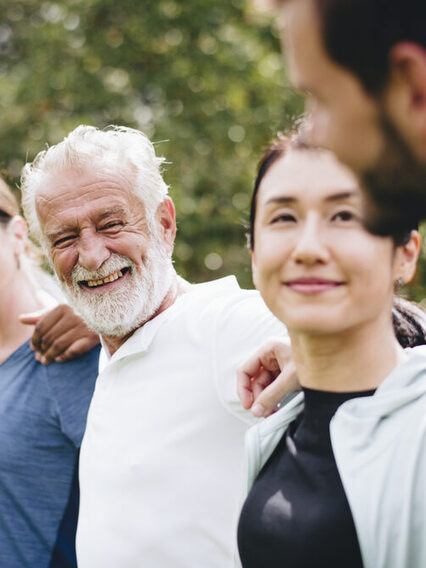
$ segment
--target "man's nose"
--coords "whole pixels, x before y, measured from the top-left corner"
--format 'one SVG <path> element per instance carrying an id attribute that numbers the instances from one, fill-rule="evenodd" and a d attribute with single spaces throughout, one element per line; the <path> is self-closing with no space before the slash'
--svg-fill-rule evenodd
<path id="1" fill-rule="evenodd" d="M 321 221 L 318 217 L 311 216 L 306 219 L 298 236 L 298 239 L 293 251 L 293 258 L 296 263 L 309 265 L 326 263 L 329 259 L 330 254 L 323 233 Z"/>
<path id="2" fill-rule="evenodd" d="M 300 138 L 308 145 L 314 147 L 327 148 L 327 127 L 324 113 L 321 111 L 317 102 L 311 98 L 309 98 L 306 104 L 306 116 L 305 123 L 301 130 Z"/>
<path id="3" fill-rule="evenodd" d="M 86 233 L 80 235 L 78 255 L 78 264 L 88 270 L 93 271 L 98 270 L 102 265 L 110 256 L 110 252 L 107 247 L 106 247 L 102 236 L 95 233 Z"/>

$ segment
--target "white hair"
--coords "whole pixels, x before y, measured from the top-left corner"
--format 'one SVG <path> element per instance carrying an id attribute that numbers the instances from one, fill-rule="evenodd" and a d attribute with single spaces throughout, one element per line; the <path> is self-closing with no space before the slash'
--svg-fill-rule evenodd
<path id="1" fill-rule="evenodd" d="M 47 177 L 60 175 L 64 170 L 71 169 L 83 170 L 97 163 L 115 164 L 118 168 L 127 166 L 134 172 L 136 179 L 134 191 L 144 205 L 147 221 L 151 223 L 158 206 L 164 199 L 168 192 L 168 187 L 161 176 L 161 165 L 166 158 L 156 156 L 153 145 L 146 135 L 135 129 L 118 126 L 111 126 L 104 130 L 99 129 L 92 126 L 81 125 L 76 128 L 61 142 L 39 153 L 32 163 L 27 163 L 23 169 L 21 179 L 22 205 L 31 234 L 46 249 L 46 241 L 43 236 L 36 209 L 36 194 L 42 188 Z"/>

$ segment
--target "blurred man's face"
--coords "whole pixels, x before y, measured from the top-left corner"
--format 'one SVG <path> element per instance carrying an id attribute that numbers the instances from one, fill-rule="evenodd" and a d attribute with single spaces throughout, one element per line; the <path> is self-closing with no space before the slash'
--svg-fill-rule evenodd
<path id="1" fill-rule="evenodd" d="M 278 9 L 283 31 L 284 46 L 290 73 L 294 86 L 304 92 L 307 98 L 307 110 L 312 120 L 305 136 L 311 144 L 330 149 L 359 175 L 367 189 L 370 203 L 367 209 L 367 223 L 373 230 L 384 233 L 415 224 L 422 212 L 426 214 L 426 167 L 415 158 L 409 147 L 393 126 L 380 102 L 366 92 L 356 75 L 337 64 L 329 57 L 324 48 L 318 18 L 311 0 L 289 0 L 280 4 Z M 401 220 L 401 210 L 405 216 Z"/>
<path id="2" fill-rule="evenodd" d="M 285 21 L 284 36 L 284 45 L 291 78 L 295 87 L 305 93 L 307 102 L 307 109 L 312 121 L 308 135 L 311 143 L 317 146 L 329 148 L 337 154 L 341 160 L 357 171 L 361 171 L 374 164 L 381 152 L 383 140 L 378 124 L 378 110 L 376 101 L 365 92 L 361 84 L 354 75 L 332 61 L 323 47 L 318 21 L 310 0 L 289 0 L 282 9 L 283 21 Z"/>

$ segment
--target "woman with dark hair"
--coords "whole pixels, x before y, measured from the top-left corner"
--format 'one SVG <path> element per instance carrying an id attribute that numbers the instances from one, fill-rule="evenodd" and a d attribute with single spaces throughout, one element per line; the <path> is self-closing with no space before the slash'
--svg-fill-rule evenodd
<path id="1" fill-rule="evenodd" d="M 416 568 L 426 567 L 426 350 L 425 317 L 420 309 L 394 296 L 394 288 L 409 281 L 414 274 L 420 247 L 418 231 L 383 238 L 369 234 L 362 225 L 363 197 L 354 176 L 327 151 L 305 148 L 287 137 L 273 146 L 261 161 L 252 203 L 250 244 L 252 252 L 253 279 L 268 307 L 288 328 L 295 366 L 303 390 L 271 417 L 254 427 L 247 436 L 250 491 L 242 511 L 237 535 L 243 568 L 275 567 Z"/>
<path id="2" fill-rule="evenodd" d="M 7 568 L 66 568 L 76 566 L 74 540 L 77 517 L 78 487 L 75 476 L 79 448 L 84 430 L 87 412 L 97 374 L 99 349 L 95 348 L 81 357 L 65 363 L 56 363 L 46 366 L 37 361 L 30 346 L 33 327 L 20 322 L 19 317 L 23 312 L 32 312 L 52 305 L 52 296 L 46 291 L 48 278 L 38 267 L 34 248 L 29 244 L 25 222 L 19 215 L 18 205 L 10 189 L 0 179 L 0 231 L 2 275 L 0 279 L 0 526 L 0 566 Z M 64 518 L 69 501 L 73 503 L 74 509 Z"/>

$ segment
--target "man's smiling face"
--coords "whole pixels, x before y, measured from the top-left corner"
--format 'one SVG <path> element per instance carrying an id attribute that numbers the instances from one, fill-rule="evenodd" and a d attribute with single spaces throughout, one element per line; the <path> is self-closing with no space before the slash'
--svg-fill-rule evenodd
<path id="1" fill-rule="evenodd" d="M 69 169 L 47 178 L 36 198 L 37 212 L 55 272 L 66 295 L 92 328 L 105 335 L 126 335 L 152 316 L 159 307 L 170 285 L 172 241 L 162 231 L 160 218 L 148 219 L 142 202 L 133 190 L 134 176 L 130 168 L 95 164 L 94 168 L 74 171 Z M 167 208 L 163 203 L 160 207 L 167 217 Z M 174 219 L 169 218 L 168 223 L 174 223 Z"/>

